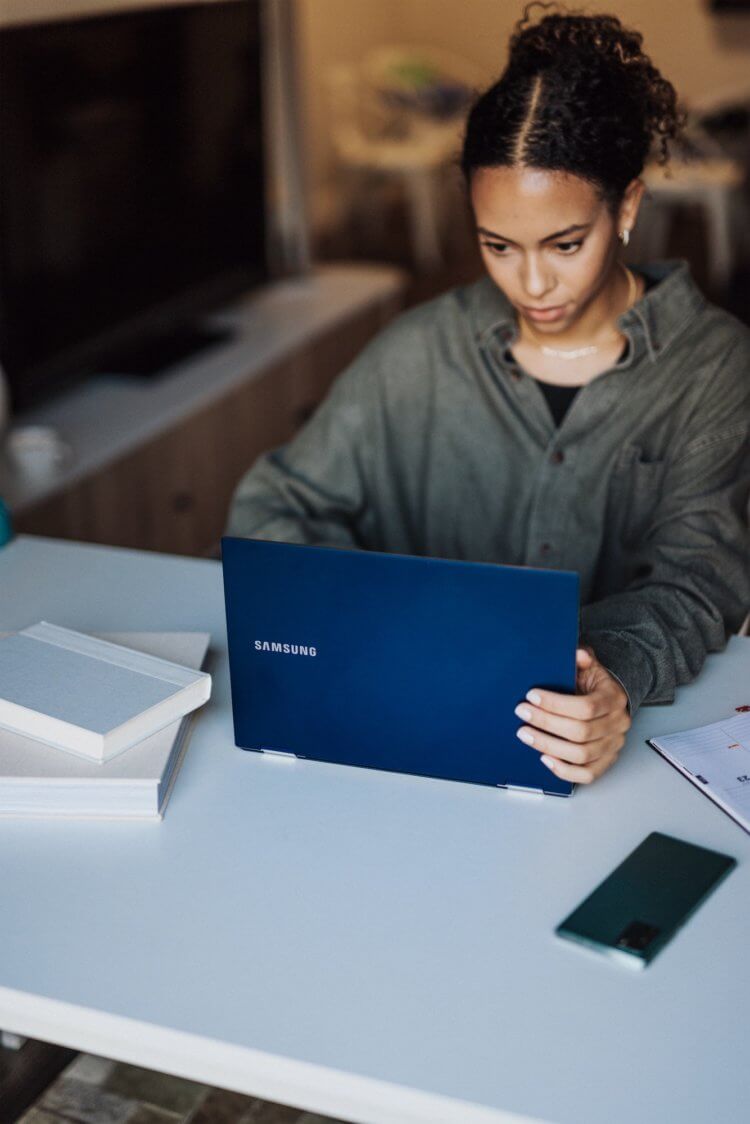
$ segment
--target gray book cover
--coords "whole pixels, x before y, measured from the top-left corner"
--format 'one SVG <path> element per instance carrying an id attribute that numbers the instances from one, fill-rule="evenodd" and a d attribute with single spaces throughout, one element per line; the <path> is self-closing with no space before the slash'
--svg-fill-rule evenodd
<path id="1" fill-rule="evenodd" d="M 210 692 L 210 677 L 172 661 L 45 622 L 0 638 L 0 728 L 29 736 L 92 759 L 104 760 L 169 724 L 206 700 Z"/>

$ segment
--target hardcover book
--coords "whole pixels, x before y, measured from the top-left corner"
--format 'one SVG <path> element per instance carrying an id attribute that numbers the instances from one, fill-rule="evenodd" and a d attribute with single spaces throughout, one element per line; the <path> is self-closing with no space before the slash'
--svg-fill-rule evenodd
<path id="1" fill-rule="evenodd" d="M 0 727 L 97 762 L 105 762 L 208 701 L 211 689 L 211 676 L 163 658 L 45 622 L 41 622 L 0 639 Z"/>

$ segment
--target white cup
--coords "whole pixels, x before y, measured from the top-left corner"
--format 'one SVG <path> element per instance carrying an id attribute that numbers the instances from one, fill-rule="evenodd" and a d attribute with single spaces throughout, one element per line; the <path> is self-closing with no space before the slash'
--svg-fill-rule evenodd
<path id="1" fill-rule="evenodd" d="M 60 437 L 54 428 L 46 426 L 31 426 L 17 426 L 8 432 L 5 443 L 5 455 L 12 469 L 27 477 L 37 479 L 46 479 L 54 476 L 72 460 L 72 450 Z"/>

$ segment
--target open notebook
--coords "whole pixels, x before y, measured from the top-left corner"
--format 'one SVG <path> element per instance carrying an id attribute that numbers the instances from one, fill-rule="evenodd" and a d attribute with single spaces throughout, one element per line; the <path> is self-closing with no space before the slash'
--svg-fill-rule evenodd
<path id="1" fill-rule="evenodd" d="M 649 744 L 742 827 L 750 833 L 750 710 L 739 708 L 735 715 L 708 725 L 647 740 Z"/>

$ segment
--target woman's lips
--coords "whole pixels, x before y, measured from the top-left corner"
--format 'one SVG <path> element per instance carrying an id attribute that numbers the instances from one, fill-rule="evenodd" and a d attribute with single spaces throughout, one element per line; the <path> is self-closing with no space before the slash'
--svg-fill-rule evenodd
<path id="1" fill-rule="evenodd" d="M 553 321 L 559 319 L 564 315 L 566 306 L 564 305 L 538 311 L 522 306 L 524 314 L 531 319 L 542 322 Z"/>

